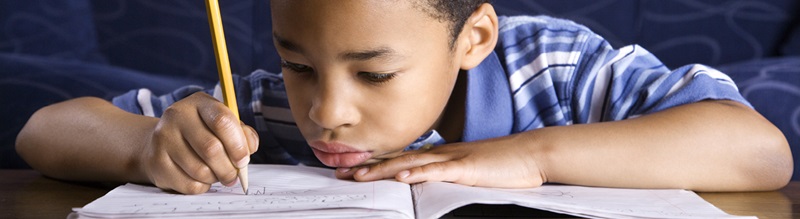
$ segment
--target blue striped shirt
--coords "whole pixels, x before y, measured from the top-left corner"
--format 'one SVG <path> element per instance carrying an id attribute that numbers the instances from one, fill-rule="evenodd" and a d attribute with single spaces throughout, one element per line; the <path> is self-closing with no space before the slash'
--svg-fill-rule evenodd
<path id="1" fill-rule="evenodd" d="M 689 65 L 670 70 L 646 50 L 636 45 L 615 49 L 605 40 L 585 27 L 569 21 L 542 16 L 499 17 L 500 26 L 499 43 L 494 52 L 475 68 L 467 71 L 467 92 L 465 126 L 462 141 L 472 141 L 503 136 L 549 126 L 558 126 L 628 119 L 660 111 L 675 106 L 705 100 L 734 100 L 749 106 L 748 102 L 740 95 L 735 84 L 728 76 L 712 68 L 701 65 Z M 242 120 L 258 130 L 261 140 L 260 150 L 251 157 L 254 162 L 322 166 L 314 156 L 292 119 L 281 74 L 258 70 L 245 77 L 233 76 Z M 207 92 L 221 100 L 218 84 L 213 90 L 195 86 L 188 86 L 162 96 L 156 96 L 146 89 L 134 90 L 113 99 L 114 104 L 129 112 L 158 117 L 167 106 L 195 92 Z M 409 147 L 414 148 L 427 143 L 442 142 L 437 133 L 428 133 Z"/>

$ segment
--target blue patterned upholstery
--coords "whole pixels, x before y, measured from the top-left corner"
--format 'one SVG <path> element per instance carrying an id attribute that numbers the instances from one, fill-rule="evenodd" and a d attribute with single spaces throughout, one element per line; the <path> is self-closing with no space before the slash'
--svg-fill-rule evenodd
<path id="1" fill-rule="evenodd" d="M 90 1 L 57 1 L 37 0 L 31 1 L 17 0 L 0 1 L 0 23 L 2 27 L 0 34 L 0 52 L 15 54 L 23 54 L 49 57 L 61 59 L 102 62 L 103 58 L 97 51 L 97 42 Z"/>
<path id="2" fill-rule="evenodd" d="M 790 38 L 800 41 L 800 32 L 791 37 L 787 34 L 797 25 L 797 13 L 800 9 L 800 2 L 789 0 L 761 1 L 735 0 L 685 0 L 653 1 L 607 0 L 603 1 L 583 0 L 562 1 L 554 0 L 524 1 L 499 1 L 495 1 L 497 10 L 503 14 L 546 14 L 569 19 L 585 25 L 604 37 L 617 47 L 630 44 L 639 44 L 653 53 L 671 68 L 691 63 L 702 63 L 715 66 L 728 63 L 782 55 L 780 51 L 784 45 Z M 800 49 L 793 54 L 800 53 Z"/>
<path id="3" fill-rule="evenodd" d="M 0 89 L 0 122 L 0 168 L 22 168 L 27 167 L 17 156 L 13 148 L 15 137 L 24 123 L 35 110 L 48 104 L 80 96 L 111 97 L 136 87 L 149 87 L 160 93 L 184 84 L 212 84 L 217 77 L 204 3 L 197 0 L 158 1 L 154 0 L 129 1 L 125 0 L 0 0 Z M 793 0 L 754 1 L 750 0 L 675 0 L 665 1 L 643 0 L 495 0 L 495 7 L 501 15 L 541 14 L 570 19 L 585 25 L 606 38 L 615 46 L 638 43 L 655 54 L 670 67 L 699 62 L 720 67 L 737 81 L 745 97 L 752 101 L 756 109 L 778 126 L 787 136 L 796 153 L 800 151 L 800 68 L 800 2 Z M 268 2 L 263 0 L 220 1 L 233 72 L 243 74 L 259 68 L 274 71 L 279 71 L 278 60 L 271 39 Z"/>
<path id="4" fill-rule="evenodd" d="M 208 22 L 204 1 L 194 0 L 157 1 L 153 0 L 138 1 L 118 0 L 92 0 L 100 50 L 113 65 L 166 75 L 173 75 L 211 81 L 217 80 L 216 65 L 212 48 Z M 271 38 L 271 26 L 268 1 L 260 0 L 237 0 L 235 1 L 219 1 L 222 14 L 232 71 L 235 73 L 246 74 L 258 68 L 267 68 L 274 71 L 280 70 Z"/>

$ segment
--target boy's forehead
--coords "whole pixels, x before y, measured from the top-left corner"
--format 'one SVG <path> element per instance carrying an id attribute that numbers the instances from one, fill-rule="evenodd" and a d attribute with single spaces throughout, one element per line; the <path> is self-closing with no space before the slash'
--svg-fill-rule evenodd
<path id="1" fill-rule="evenodd" d="M 270 0 L 272 10 L 282 10 L 314 9 L 337 10 L 348 10 L 364 8 L 376 9 L 379 10 L 388 7 L 390 8 L 403 9 L 401 8 L 409 2 L 404 1 L 386 0 L 338 0 L 334 1 L 322 0 Z M 325 7 L 327 6 L 336 6 L 334 7 Z"/>
<path id="2" fill-rule="evenodd" d="M 400 36 L 396 35 L 409 35 L 405 38 L 417 38 L 428 37 L 420 40 L 432 40 L 430 34 L 446 36 L 447 32 L 446 26 L 434 20 L 415 6 L 411 1 L 399 0 L 337 0 L 333 1 L 321 0 L 271 0 L 274 34 L 285 41 L 276 43 L 295 46 L 290 43 L 296 43 L 301 46 L 306 42 L 333 39 L 339 43 L 346 41 L 357 41 L 362 44 L 386 46 L 383 42 Z M 446 43 L 447 39 L 437 40 Z"/>
<path id="3" fill-rule="evenodd" d="M 321 12 L 325 12 L 335 10 L 341 10 L 367 12 L 373 12 L 376 14 L 385 14 L 386 11 L 390 11 L 405 14 L 432 19 L 434 18 L 430 14 L 430 10 L 434 10 L 425 5 L 428 0 L 332 0 L 270 0 L 273 17 L 276 11 L 283 12 L 297 12 L 301 11 L 312 12 L 318 12 L 315 14 L 326 14 Z M 418 16 L 420 15 L 429 15 L 427 16 Z"/>

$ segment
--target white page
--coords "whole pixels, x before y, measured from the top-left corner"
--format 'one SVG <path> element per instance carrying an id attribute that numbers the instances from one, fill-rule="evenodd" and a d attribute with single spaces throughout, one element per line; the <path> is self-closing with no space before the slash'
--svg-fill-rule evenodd
<path id="1" fill-rule="evenodd" d="M 448 183 L 430 182 L 412 186 L 415 200 L 417 216 L 421 218 L 437 218 L 459 207 L 474 203 L 491 204 L 512 204 L 589 218 L 746 218 L 727 214 L 707 202 L 693 192 L 684 190 L 655 190 L 600 188 L 575 186 L 547 185 L 538 188 L 526 189 L 497 189 L 466 186 Z"/>
<path id="2" fill-rule="evenodd" d="M 319 216 L 357 217 L 358 213 L 365 213 L 364 217 L 371 215 L 381 217 L 399 217 L 414 218 L 409 185 L 395 181 L 357 182 L 336 179 L 333 175 L 333 170 L 313 167 L 274 165 L 249 165 L 250 195 L 244 195 L 240 186 L 225 187 L 217 182 L 208 193 L 197 195 L 186 195 L 169 193 L 155 187 L 132 184 L 121 186 L 80 209 L 76 209 L 81 216 L 96 217 L 110 216 L 145 217 L 181 217 L 202 218 L 197 216 L 215 217 L 234 214 L 238 217 L 257 217 L 262 218 L 273 213 L 275 217 L 288 217 L 294 214 L 312 217 Z M 317 215 L 311 210 L 325 209 Z M 334 212 L 341 212 L 341 214 L 330 214 Z M 394 216 L 377 216 L 379 215 L 396 215 Z"/>

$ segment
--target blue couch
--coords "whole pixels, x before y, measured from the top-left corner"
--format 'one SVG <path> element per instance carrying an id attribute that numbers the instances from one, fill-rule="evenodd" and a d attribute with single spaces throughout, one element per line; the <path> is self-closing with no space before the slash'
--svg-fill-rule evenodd
<path id="1" fill-rule="evenodd" d="M 142 1 L 110 0 L 0 0 L 0 96 L 0 122 L 0 168 L 27 168 L 26 164 L 17 156 L 13 148 L 16 135 L 34 110 L 49 104 L 80 96 L 96 96 L 108 99 L 133 88 L 148 87 L 160 94 L 186 84 L 209 85 L 215 83 L 217 76 L 204 5 L 202 0 Z M 691 63 L 702 63 L 717 67 L 732 76 L 747 99 L 763 114 L 780 128 L 788 138 L 796 157 L 800 155 L 800 109 L 800 2 L 793 0 L 754 1 L 750 0 L 675 0 L 667 1 L 645 0 L 497 0 L 494 5 L 501 15 L 543 14 L 570 19 L 587 26 L 606 38 L 616 47 L 631 44 L 639 44 L 654 53 L 668 66 L 672 68 Z M 246 74 L 256 69 L 279 71 L 278 59 L 271 40 L 268 1 L 264 0 L 221 1 L 233 73 Z"/>

